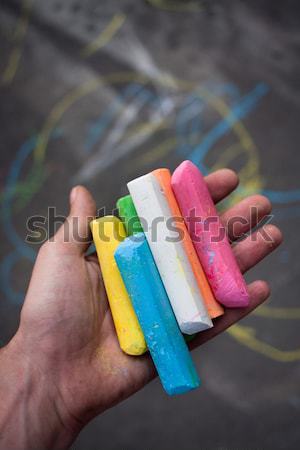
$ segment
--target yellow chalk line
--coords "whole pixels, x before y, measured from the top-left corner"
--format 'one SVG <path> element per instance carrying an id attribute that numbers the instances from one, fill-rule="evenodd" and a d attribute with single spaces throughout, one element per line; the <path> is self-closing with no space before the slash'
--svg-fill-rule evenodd
<path id="1" fill-rule="evenodd" d="M 202 11 L 204 7 L 197 2 L 187 2 L 168 0 L 147 0 L 151 5 L 155 7 L 160 9 L 169 11 L 194 12 Z"/>
<path id="2" fill-rule="evenodd" d="M 17 71 L 19 64 L 22 52 L 22 48 L 14 48 L 11 53 L 9 59 L 8 63 L 4 72 L 2 76 L 2 83 L 8 85 L 6 84 L 10 84 L 13 80 Z"/>
<path id="3" fill-rule="evenodd" d="M 249 183 L 253 182 L 252 178 L 255 174 L 257 178 L 253 185 L 256 189 L 261 190 L 263 186 L 262 178 L 258 175 L 259 171 L 259 157 L 257 149 L 250 135 L 241 120 L 238 120 L 232 124 L 232 128 L 238 138 L 241 145 L 248 157 L 248 161 L 241 171 L 239 173 L 240 180 L 249 190 Z M 230 113 L 230 109 L 223 100 L 206 91 L 201 91 L 201 95 L 209 102 L 220 115 L 220 116 L 224 118 L 228 117 Z M 222 153 L 216 163 L 220 165 L 222 161 Z"/>
<path id="4" fill-rule="evenodd" d="M 274 319 L 291 320 L 299 320 L 300 318 L 300 308 L 296 307 L 289 307 L 291 308 L 285 307 L 286 308 L 279 307 L 261 306 L 254 311 L 253 310 L 253 314 L 257 316 L 262 317 Z"/>
<path id="5" fill-rule="evenodd" d="M 17 42 L 11 53 L 6 67 L 2 76 L 2 84 L 10 84 L 13 80 L 17 72 L 21 57 L 22 53 L 23 46 L 23 42 L 27 32 L 32 5 L 34 0 L 23 0 L 22 5 L 22 10 L 20 18 L 13 37 L 13 40 Z"/>
<path id="6" fill-rule="evenodd" d="M 81 52 L 83 57 L 88 57 L 95 53 L 102 48 L 108 44 L 113 38 L 124 23 L 126 19 L 126 15 L 120 13 L 115 15 L 104 30 L 100 34 L 97 38 L 86 46 Z"/>
<path id="7" fill-rule="evenodd" d="M 82 97 L 92 92 L 102 84 L 109 83 L 117 83 L 135 81 L 145 85 L 149 80 L 146 76 L 133 73 L 116 73 L 102 79 L 94 79 L 85 84 L 80 86 L 70 93 L 65 96 L 53 109 L 50 113 L 40 134 L 35 152 L 35 157 L 37 161 L 43 160 L 50 135 L 55 125 L 68 108 Z M 246 185 L 244 190 L 251 192 L 262 187 L 259 178 L 253 185 L 252 175 L 255 168 L 258 168 L 257 155 L 253 158 L 252 151 L 256 151 L 255 146 L 249 134 L 241 122 L 236 122 L 233 126 L 233 130 L 236 134 L 245 150 L 249 155 L 249 162 L 246 170 L 242 173 L 241 180 Z M 222 100 L 216 98 L 202 88 L 198 95 L 204 96 L 207 100 L 219 113 L 222 117 L 226 117 L 231 111 Z M 176 80 L 175 82 L 181 87 L 185 89 L 195 88 L 193 83 Z M 174 86 L 174 79 L 171 77 L 167 78 L 163 77 L 161 81 L 166 86 L 170 88 Z M 251 181 L 246 181 L 249 176 Z M 238 196 L 241 194 L 237 194 L 234 199 Z"/>
<path id="8" fill-rule="evenodd" d="M 255 334 L 255 330 L 252 328 L 239 325 L 235 324 L 227 330 L 227 333 L 232 336 L 235 340 L 254 351 L 263 355 L 273 360 L 286 363 L 293 362 L 300 360 L 300 349 L 290 350 L 281 350 L 256 338 Z"/>
<path id="9" fill-rule="evenodd" d="M 215 171 L 222 168 L 226 167 L 235 159 L 240 155 L 242 151 L 240 142 L 239 142 L 232 145 L 225 149 L 219 157 L 216 163 L 210 167 L 211 171 Z"/>
<path id="10" fill-rule="evenodd" d="M 144 85 L 150 81 L 145 75 L 134 73 L 123 72 L 112 74 L 106 77 L 93 79 L 76 88 L 68 94 L 54 106 L 45 122 L 38 139 L 37 146 L 34 153 L 35 159 L 41 162 L 44 158 L 50 135 L 52 131 L 65 112 L 77 101 L 83 97 L 91 93 L 99 87 L 106 84 L 126 83 L 134 81 Z M 165 83 L 170 85 L 169 79 L 164 79 Z"/>
<path id="11" fill-rule="evenodd" d="M 148 122 L 150 123 L 145 122 L 147 123 L 138 124 L 124 134 L 124 138 L 128 138 L 132 137 L 137 134 L 146 134 L 150 135 L 157 131 L 164 129 L 168 127 L 167 119 L 164 118 L 159 121 L 154 123 Z"/>
<path id="12" fill-rule="evenodd" d="M 233 206 L 237 202 L 241 200 L 247 196 L 255 193 L 262 188 L 262 183 L 260 178 L 257 173 L 258 165 L 249 161 L 238 173 L 239 177 L 241 181 L 240 192 L 235 191 L 230 198 L 226 199 L 224 206 L 229 207 Z M 219 157 L 216 163 L 212 166 L 211 170 L 213 171 L 224 167 L 228 167 L 238 156 L 243 155 L 243 153 L 247 153 L 244 148 L 242 148 L 239 142 L 227 148 Z"/>

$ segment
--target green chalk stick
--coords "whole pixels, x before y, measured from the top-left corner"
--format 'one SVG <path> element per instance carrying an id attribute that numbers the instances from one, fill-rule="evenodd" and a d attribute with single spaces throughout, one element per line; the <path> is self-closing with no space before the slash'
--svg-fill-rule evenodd
<path id="1" fill-rule="evenodd" d="M 121 198 L 117 202 L 117 206 L 120 218 L 123 222 L 128 236 L 131 236 L 138 233 L 143 232 L 143 229 L 132 199 L 130 194 Z"/>

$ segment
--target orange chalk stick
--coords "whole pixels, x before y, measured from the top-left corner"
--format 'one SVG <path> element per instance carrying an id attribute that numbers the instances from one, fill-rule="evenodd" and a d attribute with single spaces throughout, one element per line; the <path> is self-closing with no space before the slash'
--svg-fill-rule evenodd
<path id="1" fill-rule="evenodd" d="M 201 265 L 189 234 L 183 219 L 171 186 L 171 175 L 169 169 L 158 169 L 152 172 L 155 177 L 157 178 L 169 204 L 173 216 L 179 220 L 174 220 L 176 227 L 183 236 L 183 242 L 186 253 L 187 254 L 193 271 L 206 306 L 209 314 L 211 318 L 215 318 L 223 314 L 224 310 L 214 297 Z"/>

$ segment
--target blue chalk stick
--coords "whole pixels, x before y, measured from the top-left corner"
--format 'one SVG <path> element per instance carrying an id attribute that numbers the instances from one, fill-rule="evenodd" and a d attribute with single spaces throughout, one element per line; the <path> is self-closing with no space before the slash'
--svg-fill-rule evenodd
<path id="1" fill-rule="evenodd" d="M 167 295 L 144 234 L 139 233 L 132 237 L 125 239 L 118 247 L 115 253 L 115 259 L 130 297 L 144 335 L 153 360 L 164 388 L 169 395 L 180 394 L 199 387 L 200 381 L 189 351 L 179 328 Z"/>

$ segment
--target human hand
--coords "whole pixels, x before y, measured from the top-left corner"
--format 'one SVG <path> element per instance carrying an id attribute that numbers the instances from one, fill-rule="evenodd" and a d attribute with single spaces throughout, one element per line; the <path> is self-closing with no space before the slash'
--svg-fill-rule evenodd
<path id="1" fill-rule="evenodd" d="M 76 437 L 83 426 L 95 416 L 133 394 L 156 376 L 156 372 L 149 355 L 134 357 L 126 355 L 120 350 L 105 292 L 96 255 L 84 256 L 91 240 L 88 217 L 92 218 L 96 213 L 96 206 L 89 192 L 84 187 L 77 187 L 72 191 L 70 216 L 57 233 L 53 242 L 46 242 L 39 251 L 21 315 L 20 326 L 14 338 L 0 353 L 0 393 L 7 398 L 6 407 L 0 406 L 0 443 L 7 448 L 66 448 Z M 246 272 L 278 246 L 282 239 L 280 231 L 273 225 L 267 225 L 263 228 L 273 242 L 267 240 L 256 230 L 256 239 L 247 238 L 234 246 L 234 252 L 242 271 Z M 265 281 L 255 281 L 248 286 L 251 299 L 249 308 L 243 309 L 227 309 L 224 315 L 214 321 L 215 327 L 199 334 L 191 344 L 193 348 L 212 338 L 243 317 L 269 297 L 269 287 Z M 271 209 L 270 202 L 264 197 L 257 195 L 247 198 L 221 215 L 224 226 L 233 216 L 241 216 L 249 220 L 253 205 L 257 207 L 257 221 L 261 220 Z M 206 179 L 210 191 L 216 203 L 226 197 L 238 184 L 237 176 L 231 171 L 224 169 L 209 175 Z M 65 243 L 66 229 L 74 225 L 74 218 L 78 218 L 79 235 L 85 237 L 81 243 L 72 238 Z M 235 234 L 241 235 L 249 231 L 249 225 L 239 223 L 235 229 Z M 10 406 L 16 410 L 10 415 Z M 232 230 L 228 230 L 229 237 L 232 238 Z M 17 433 L 18 425 L 23 430 Z M 13 395 L 9 392 L 13 390 L 17 390 Z"/>

